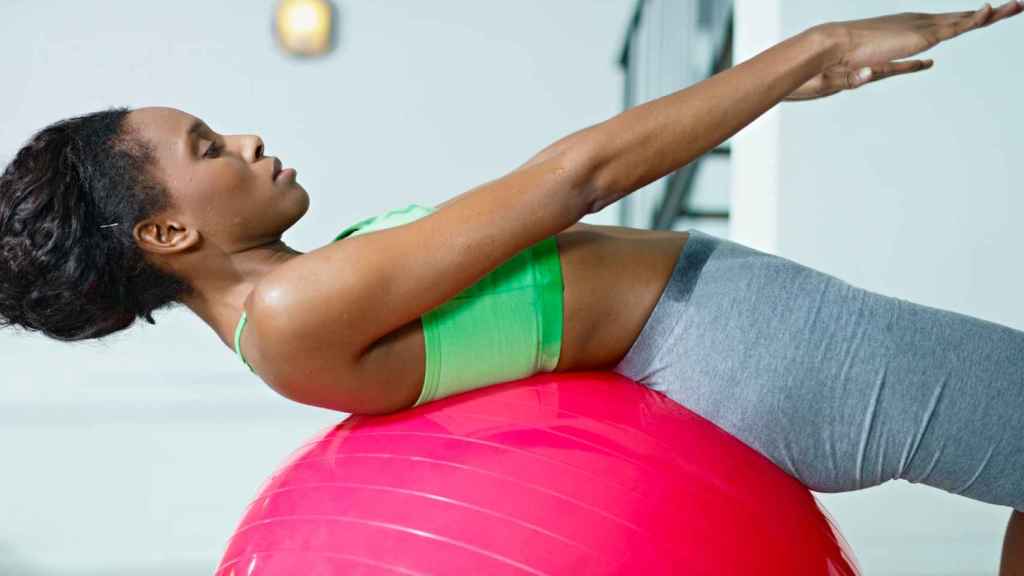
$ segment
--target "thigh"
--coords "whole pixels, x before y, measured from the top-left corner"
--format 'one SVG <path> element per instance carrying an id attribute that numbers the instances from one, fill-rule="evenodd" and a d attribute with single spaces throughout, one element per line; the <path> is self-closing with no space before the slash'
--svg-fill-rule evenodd
<path id="1" fill-rule="evenodd" d="M 770 459 L 813 490 L 828 492 L 854 490 L 901 478 L 995 504 L 1024 508 L 1024 333 L 996 323 L 867 291 L 795 262 L 721 239 L 709 254 L 684 303 L 665 344 L 634 378 L 660 391 L 723 428 Z"/>

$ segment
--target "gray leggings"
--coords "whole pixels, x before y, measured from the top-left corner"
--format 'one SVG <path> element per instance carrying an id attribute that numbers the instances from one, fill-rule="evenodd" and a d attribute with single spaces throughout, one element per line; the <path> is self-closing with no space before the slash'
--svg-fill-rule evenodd
<path id="1" fill-rule="evenodd" d="M 1024 510 L 1024 332 L 977 318 L 867 291 L 795 262 L 693 229 L 666 287 L 642 331 L 615 371 L 662 393 L 719 426 L 781 467 L 811 490 L 829 492 L 858 490 L 895 479 L 924 484 L 977 500 Z"/>

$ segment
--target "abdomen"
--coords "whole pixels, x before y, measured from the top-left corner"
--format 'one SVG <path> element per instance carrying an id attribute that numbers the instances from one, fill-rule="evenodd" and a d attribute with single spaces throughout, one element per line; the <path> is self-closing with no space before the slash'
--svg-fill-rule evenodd
<path id="1" fill-rule="evenodd" d="M 565 295 L 563 349 L 556 372 L 611 369 L 624 357 L 641 331 L 670 277 L 676 261 L 688 237 L 685 232 L 641 230 L 616 226 L 591 225 L 580 223 L 557 235 L 562 266 Z"/>

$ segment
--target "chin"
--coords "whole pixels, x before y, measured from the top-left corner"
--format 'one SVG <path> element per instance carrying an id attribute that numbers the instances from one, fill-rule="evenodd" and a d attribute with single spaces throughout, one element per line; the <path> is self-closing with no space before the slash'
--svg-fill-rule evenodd
<path id="1" fill-rule="evenodd" d="M 310 199 L 308 194 L 300 186 L 301 196 L 294 204 L 291 216 L 288 223 L 284 228 L 287 229 L 294 225 L 297 222 L 308 212 L 310 205 Z"/>

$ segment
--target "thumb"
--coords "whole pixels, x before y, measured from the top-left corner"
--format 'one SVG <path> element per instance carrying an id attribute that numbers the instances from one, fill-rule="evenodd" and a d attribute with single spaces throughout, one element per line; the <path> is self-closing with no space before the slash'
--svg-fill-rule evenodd
<path id="1" fill-rule="evenodd" d="M 845 76 L 845 81 L 848 89 L 853 89 L 868 83 L 873 78 L 874 74 L 871 67 L 864 67 L 854 70 L 848 70 Z"/>

